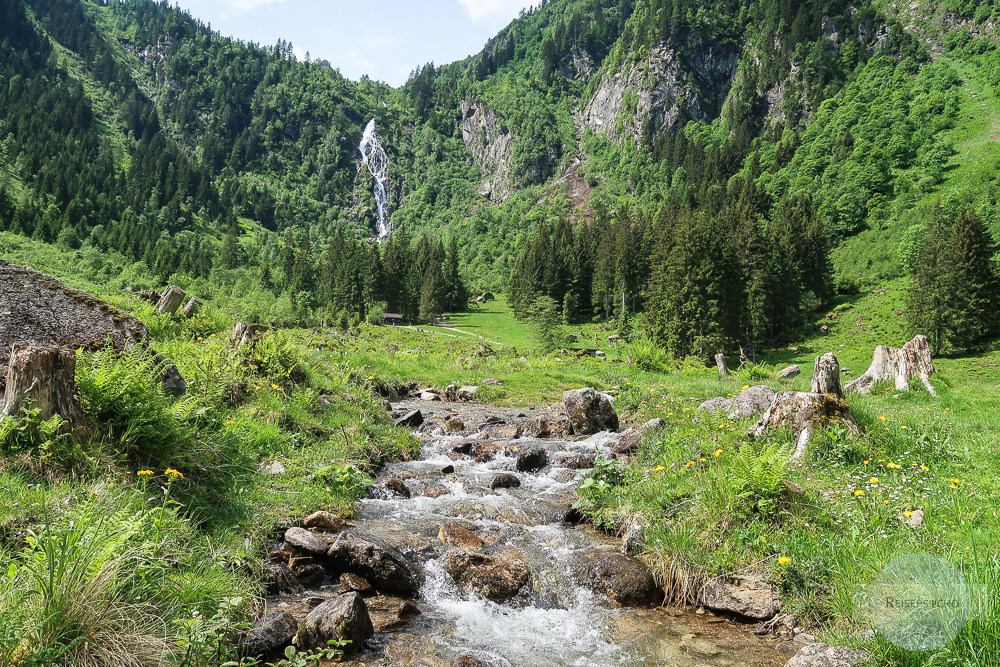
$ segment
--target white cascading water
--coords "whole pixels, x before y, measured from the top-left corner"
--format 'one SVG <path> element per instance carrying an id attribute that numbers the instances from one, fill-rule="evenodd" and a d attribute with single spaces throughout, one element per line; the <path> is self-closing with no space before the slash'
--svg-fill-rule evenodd
<path id="1" fill-rule="evenodd" d="M 367 167 L 375 182 L 374 187 L 374 192 L 377 208 L 376 231 L 376 242 L 381 243 L 387 239 L 392 231 L 392 225 L 386 210 L 388 198 L 385 184 L 387 176 L 388 157 L 380 142 L 377 132 L 375 119 L 372 119 L 365 128 L 359 148 L 362 155 L 362 163 Z"/>

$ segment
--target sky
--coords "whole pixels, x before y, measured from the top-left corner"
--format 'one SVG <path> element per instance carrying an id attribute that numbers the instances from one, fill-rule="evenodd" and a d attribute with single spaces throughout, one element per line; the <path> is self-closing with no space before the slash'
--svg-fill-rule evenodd
<path id="1" fill-rule="evenodd" d="M 535 0 L 361 0 L 175 0 L 178 5 L 223 35 L 271 46 L 281 39 L 291 42 L 298 58 L 325 59 L 347 77 L 356 80 L 364 74 L 395 86 L 402 85 L 414 69 L 427 63 L 446 64 L 479 52 L 487 41 Z"/>

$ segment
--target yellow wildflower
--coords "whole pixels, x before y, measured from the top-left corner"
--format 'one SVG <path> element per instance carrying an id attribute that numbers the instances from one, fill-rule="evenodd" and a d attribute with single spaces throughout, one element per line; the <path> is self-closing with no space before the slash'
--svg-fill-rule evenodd
<path id="1" fill-rule="evenodd" d="M 699 462 L 704 462 L 707 460 L 703 457 L 701 458 L 699 458 Z"/>
<path id="2" fill-rule="evenodd" d="M 877 418 L 878 420 L 883 421 L 887 421 L 889 418 L 883 415 L 879 415 Z"/>
<path id="3" fill-rule="evenodd" d="M 232 425 L 236 422 L 234 420 L 230 419 L 226 421 L 227 426 L 228 425 Z"/>
<path id="4" fill-rule="evenodd" d="M 911 517 L 913 516 L 913 512 L 911 511 L 904 511 L 904 513 L 903 513 L 905 517 Z"/>
<path id="5" fill-rule="evenodd" d="M 957 478 L 953 478 L 949 481 L 953 484 L 959 484 L 961 480 Z"/>
<path id="6" fill-rule="evenodd" d="M 175 469 L 169 468 L 166 469 L 164 474 L 171 479 L 183 479 L 184 475 L 179 471 Z"/>
<path id="7" fill-rule="evenodd" d="M 875 477 L 871 477 L 868 481 L 872 484 L 877 484 L 881 481 L 879 479 Z"/>
<path id="8" fill-rule="evenodd" d="M 908 429 L 908 426 L 904 425 L 901 425 L 900 428 L 901 430 L 905 430 Z"/>
<path id="9" fill-rule="evenodd" d="M 863 465 L 869 465 L 870 461 L 868 460 L 864 460 L 863 463 Z"/>
<path id="10" fill-rule="evenodd" d="M 921 465 L 920 468 L 924 471 L 928 471 L 929 469 L 929 467 L 925 465 Z"/>
<path id="11" fill-rule="evenodd" d="M 690 461 L 686 463 L 686 467 L 690 467 L 690 466 L 694 465 L 694 461 Z"/>
<path id="12" fill-rule="evenodd" d="M 748 389 L 750 386 L 747 384 L 746 384 L 742 387 L 741 391 L 744 390 Z"/>
<path id="13" fill-rule="evenodd" d="M 665 467 L 662 465 L 657 465 L 654 470 L 655 471 L 657 472 L 665 470 Z"/>
<path id="14" fill-rule="evenodd" d="M 723 449 L 719 448 L 720 449 L 715 450 L 714 454 L 717 458 L 721 456 L 723 452 Z"/>
<path id="15" fill-rule="evenodd" d="M 955 484 L 950 484 L 949 488 L 955 490 L 953 489 L 957 489 L 959 487 Z"/>
<path id="16" fill-rule="evenodd" d="M 275 384 L 272 383 L 271 388 L 274 390 L 280 390 L 281 388 L 279 385 Z"/>
<path id="17" fill-rule="evenodd" d="M 154 475 L 154 471 L 150 470 L 141 470 L 136 473 L 138 476 L 147 478 L 152 476 Z"/>
<path id="18" fill-rule="evenodd" d="M 791 558 L 786 556 L 778 557 L 778 561 L 779 565 L 784 566 L 788 566 L 791 562 Z"/>
<path id="19" fill-rule="evenodd" d="M 863 490 L 859 489 L 854 492 L 854 495 L 859 497 L 864 495 L 865 493 Z"/>

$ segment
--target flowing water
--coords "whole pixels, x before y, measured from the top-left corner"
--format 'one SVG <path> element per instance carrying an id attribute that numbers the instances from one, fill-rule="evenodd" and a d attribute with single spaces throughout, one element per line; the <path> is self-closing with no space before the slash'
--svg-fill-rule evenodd
<path id="1" fill-rule="evenodd" d="M 610 456 L 611 435 L 603 434 L 580 440 L 489 439 L 501 448 L 490 461 L 453 453 L 456 443 L 477 439 L 476 426 L 490 414 L 512 422 L 525 420 L 513 411 L 462 406 L 451 403 L 413 403 L 397 406 L 400 411 L 419 407 L 429 419 L 421 429 L 424 446 L 420 460 L 389 465 L 379 474 L 380 481 L 396 477 L 407 485 L 411 498 L 395 496 L 360 501 L 355 523 L 359 529 L 382 537 L 421 562 L 427 579 L 416 604 L 422 613 L 406 623 L 392 622 L 399 602 L 384 596 L 368 600 L 378 632 L 366 651 L 348 663 L 359 665 L 417 665 L 446 667 L 454 657 L 466 652 L 477 653 L 487 665 L 608 667 L 734 665 L 782 665 L 787 658 L 774 648 L 774 640 L 760 639 L 734 621 L 668 607 L 626 609 L 611 607 L 605 597 L 580 584 L 577 577 L 586 553 L 618 551 L 621 543 L 586 526 L 572 526 L 562 520 L 575 499 L 575 488 L 585 473 L 571 467 L 595 453 Z M 501 605 L 461 591 L 441 565 L 447 549 L 437 538 L 441 523 L 458 521 L 484 540 L 486 553 L 515 554 L 531 567 L 530 591 L 523 590 L 513 601 Z M 548 452 L 549 464 L 536 473 L 515 471 L 516 450 L 528 445 L 540 445 Z M 456 413 L 468 425 L 464 437 L 442 435 L 440 420 Z M 517 474 L 521 487 L 492 491 L 489 484 L 498 473 Z"/>
<path id="2" fill-rule="evenodd" d="M 381 243 L 387 239 L 391 233 L 392 226 L 386 211 L 388 197 L 385 185 L 387 177 L 388 157 L 380 142 L 377 131 L 375 119 L 372 119 L 365 128 L 359 148 L 362 155 L 362 163 L 369 169 L 374 181 L 374 195 L 377 207 L 376 228 L 376 242 Z"/>

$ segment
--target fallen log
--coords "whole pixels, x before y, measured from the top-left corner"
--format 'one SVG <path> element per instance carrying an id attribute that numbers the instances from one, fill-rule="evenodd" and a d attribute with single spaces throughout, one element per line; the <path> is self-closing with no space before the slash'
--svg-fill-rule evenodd
<path id="1" fill-rule="evenodd" d="M 240 347 L 251 341 L 257 336 L 267 331 L 269 327 L 262 325 L 243 322 L 236 322 L 234 326 L 232 339 L 235 347 Z"/>
<path id="2" fill-rule="evenodd" d="M 5 391 L 0 411 L 0 418 L 20 418 L 24 409 L 39 409 L 41 418 L 48 420 L 57 415 L 67 422 L 66 429 L 77 438 L 87 433 L 87 423 L 76 392 L 75 375 L 76 354 L 71 350 L 48 347 L 38 347 L 16 342 L 12 347 L 6 379 Z"/>
<path id="3" fill-rule="evenodd" d="M 878 346 L 874 351 L 872 364 L 864 374 L 846 386 L 846 391 L 854 391 L 860 394 L 868 394 L 872 385 L 881 382 L 894 381 L 896 391 L 909 391 L 910 381 L 915 377 L 919 378 L 924 386 L 931 395 L 936 397 L 937 393 L 928 378 L 935 372 L 928 340 L 925 335 L 917 335 L 901 348 L 886 346 Z"/>
<path id="4" fill-rule="evenodd" d="M 755 437 L 763 435 L 768 429 L 790 428 L 795 438 L 796 446 L 790 458 L 791 462 L 804 458 L 810 440 L 818 430 L 828 424 L 843 424 L 852 436 L 859 435 L 861 431 L 850 411 L 841 388 L 839 373 L 839 363 L 833 353 L 828 353 L 816 358 L 812 382 L 812 392 L 783 391 L 777 393 L 774 401 L 758 422 L 746 432 Z"/>

